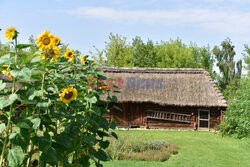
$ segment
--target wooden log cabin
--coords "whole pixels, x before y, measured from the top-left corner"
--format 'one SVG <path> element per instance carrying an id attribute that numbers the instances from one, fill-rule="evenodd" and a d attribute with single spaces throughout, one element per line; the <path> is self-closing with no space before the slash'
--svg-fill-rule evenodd
<path id="1" fill-rule="evenodd" d="M 118 90 L 120 93 L 111 92 L 110 94 L 116 96 L 119 102 L 116 105 L 121 108 L 121 111 L 117 109 L 112 109 L 107 119 L 111 119 L 114 114 L 120 121 L 116 123 L 118 127 L 141 128 L 156 128 L 179 129 L 187 129 L 210 130 L 220 123 L 222 119 L 223 113 L 226 110 L 227 104 L 222 94 L 210 76 L 208 72 L 202 69 L 180 68 L 182 69 L 162 68 L 114 68 L 98 68 L 103 71 L 107 77 L 106 83 L 111 90 Z"/>

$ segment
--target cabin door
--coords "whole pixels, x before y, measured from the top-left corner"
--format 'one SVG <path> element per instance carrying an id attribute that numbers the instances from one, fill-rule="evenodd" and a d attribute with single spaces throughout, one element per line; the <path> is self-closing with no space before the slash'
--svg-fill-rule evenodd
<path id="1" fill-rule="evenodd" d="M 139 127 L 141 122 L 141 117 L 140 112 L 139 105 L 135 103 L 129 104 L 130 108 L 129 106 L 128 119 L 128 123 L 130 127 Z"/>
<path id="2" fill-rule="evenodd" d="M 204 128 L 209 129 L 210 127 L 210 111 L 208 110 L 199 110 L 199 114 L 198 116 L 199 120 L 198 123 L 199 129 Z"/>

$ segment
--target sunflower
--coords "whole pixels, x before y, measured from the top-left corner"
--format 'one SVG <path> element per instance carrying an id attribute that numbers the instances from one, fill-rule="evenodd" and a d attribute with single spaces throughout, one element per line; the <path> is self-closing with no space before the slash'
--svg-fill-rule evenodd
<path id="1" fill-rule="evenodd" d="M 60 96 L 60 100 L 65 103 L 70 103 L 75 97 L 76 99 L 77 94 L 77 90 L 75 88 L 71 87 L 65 89 L 58 95 Z"/>
<path id="2" fill-rule="evenodd" d="M 64 54 L 67 59 L 69 59 L 68 62 L 72 62 L 74 59 L 74 53 L 71 48 L 71 50 L 69 50 L 67 49 L 65 53 Z"/>
<path id="3" fill-rule="evenodd" d="M 11 74 L 10 75 L 10 70 L 2 70 L 2 74 L 3 74 L 9 77 L 9 78 L 12 82 L 13 78 Z"/>
<path id="4" fill-rule="evenodd" d="M 100 86 L 99 89 L 104 90 L 102 91 L 107 92 L 109 90 L 109 86 L 108 85 L 106 86 Z"/>
<path id="5" fill-rule="evenodd" d="M 39 35 L 36 42 L 38 44 L 38 48 L 41 50 L 46 51 L 50 49 L 53 49 L 54 45 L 55 47 L 54 37 L 51 33 L 50 35 L 50 32 L 46 31 L 45 32 Z"/>
<path id="6" fill-rule="evenodd" d="M 57 59 L 58 57 L 59 59 L 59 55 L 60 53 L 59 48 L 55 47 L 54 48 L 49 50 L 48 53 L 50 57 L 48 57 L 53 59 L 52 60 L 54 63 Z M 53 57 L 51 57 L 51 56 L 52 56 Z"/>
<path id="7" fill-rule="evenodd" d="M 86 63 L 84 58 L 81 54 L 80 57 L 81 60 L 80 60 L 83 64 L 84 66 Z"/>
<path id="8" fill-rule="evenodd" d="M 18 33 L 15 28 L 16 27 L 12 27 L 8 29 L 5 31 L 5 36 L 8 40 L 12 40 L 16 38 Z"/>
<path id="9" fill-rule="evenodd" d="M 56 46 L 60 44 L 60 38 L 55 36 L 54 38 L 54 42 Z"/>
<path id="10" fill-rule="evenodd" d="M 41 53 L 40 55 L 42 60 L 46 59 L 44 58 L 48 59 L 50 59 L 48 58 L 52 59 L 53 62 L 56 62 L 57 58 L 61 57 L 60 56 L 59 54 L 60 54 L 59 48 L 55 47 L 52 49 L 48 50 L 47 55 L 46 57 L 45 54 Z"/>

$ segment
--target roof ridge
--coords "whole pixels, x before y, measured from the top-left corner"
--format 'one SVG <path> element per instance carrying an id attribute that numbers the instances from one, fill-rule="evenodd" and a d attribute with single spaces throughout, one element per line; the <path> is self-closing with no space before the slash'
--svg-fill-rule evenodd
<path id="1" fill-rule="evenodd" d="M 149 73 L 200 73 L 208 73 L 207 71 L 201 68 L 148 68 L 130 67 L 97 67 L 97 69 L 99 69 L 105 72 L 120 72 L 137 73 L 142 73 L 140 72 Z"/>

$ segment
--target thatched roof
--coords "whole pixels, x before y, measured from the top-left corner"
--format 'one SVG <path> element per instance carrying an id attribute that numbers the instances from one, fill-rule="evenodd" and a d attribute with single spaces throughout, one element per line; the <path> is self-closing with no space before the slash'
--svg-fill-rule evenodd
<path id="1" fill-rule="evenodd" d="M 176 68 L 118 68 L 111 67 L 107 68 L 97 68 L 105 72 L 105 75 L 114 79 L 118 79 L 121 85 L 120 88 L 121 93 L 110 93 L 117 96 L 119 102 L 150 102 L 165 105 L 188 106 L 215 107 L 226 107 L 227 105 L 225 100 L 222 94 L 210 76 L 208 72 L 202 69 L 182 68 L 174 69 Z"/>

